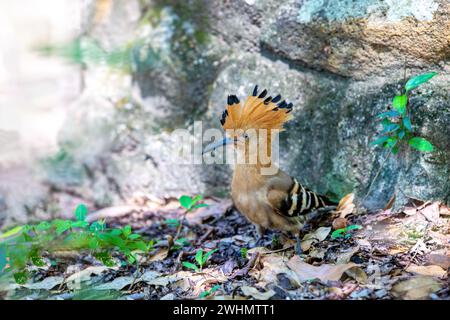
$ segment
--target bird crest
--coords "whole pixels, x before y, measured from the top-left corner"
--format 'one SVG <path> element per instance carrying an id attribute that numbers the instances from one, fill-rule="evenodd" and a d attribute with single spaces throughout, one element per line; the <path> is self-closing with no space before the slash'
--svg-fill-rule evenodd
<path id="1" fill-rule="evenodd" d="M 258 93 L 258 85 L 256 85 L 251 96 L 248 96 L 244 104 L 242 105 L 236 95 L 229 95 L 227 101 L 227 105 L 220 120 L 223 129 L 228 130 L 269 129 L 277 129 L 281 131 L 283 130 L 283 124 L 293 118 L 291 112 L 293 107 L 292 103 L 288 103 L 284 100 L 281 101 L 281 95 L 267 97 L 267 90 L 265 89 Z"/>

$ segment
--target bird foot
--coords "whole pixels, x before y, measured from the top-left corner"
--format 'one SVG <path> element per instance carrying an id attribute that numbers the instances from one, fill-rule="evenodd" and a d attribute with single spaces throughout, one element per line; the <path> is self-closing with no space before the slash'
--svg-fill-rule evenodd
<path id="1" fill-rule="evenodd" d="M 296 238 L 295 253 L 300 256 L 300 255 L 304 253 L 303 252 L 301 247 L 301 243 L 300 236 L 297 236 Z"/>
<path id="2" fill-rule="evenodd" d="M 265 246 L 265 241 L 264 237 L 258 237 L 257 241 L 255 242 L 254 247 L 258 247 Z"/>

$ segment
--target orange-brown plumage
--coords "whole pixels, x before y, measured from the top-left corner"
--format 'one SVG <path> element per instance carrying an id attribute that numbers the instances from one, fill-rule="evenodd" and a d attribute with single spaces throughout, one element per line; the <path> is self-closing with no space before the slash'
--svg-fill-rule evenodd
<path id="1" fill-rule="evenodd" d="M 278 168 L 269 174 L 263 174 L 261 169 L 268 166 L 274 166 L 273 162 L 262 164 L 258 153 L 256 163 L 243 163 L 235 165 L 232 182 L 232 197 L 236 207 L 249 220 L 256 225 L 261 236 L 266 228 L 298 233 L 313 211 L 335 204 L 323 196 L 319 195 L 304 187 L 293 178 Z M 231 141 L 239 153 L 249 153 L 249 136 L 245 133 L 255 129 L 258 137 L 262 133 L 262 129 L 270 130 L 267 136 L 268 152 L 271 157 L 270 143 L 272 135 L 270 129 L 282 130 L 285 123 L 291 119 L 292 103 L 281 101 L 281 96 L 271 97 L 266 97 L 268 91 L 264 90 L 258 94 L 258 86 L 256 86 L 251 97 L 248 97 L 243 105 L 235 95 L 229 95 L 226 108 L 222 115 L 221 123 L 229 137 L 225 141 Z M 259 150 L 262 142 L 258 140 L 257 145 Z"/>

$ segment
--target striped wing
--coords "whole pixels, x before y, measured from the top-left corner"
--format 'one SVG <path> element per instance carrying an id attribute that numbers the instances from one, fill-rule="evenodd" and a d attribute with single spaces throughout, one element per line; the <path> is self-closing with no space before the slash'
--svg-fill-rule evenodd
<path id="1" fill-rule="evenodd" d="M 326 197 L 318 194 L 306 188 L 302 185 L 294 178 L 288 190 L 281 191 L 279 190 L 271 190 L 268 195 L 268 199 L 275 211 L 283 216 L 294 217 L 307 214 L 322 207 L 332 206 L 337 205 Z"/>

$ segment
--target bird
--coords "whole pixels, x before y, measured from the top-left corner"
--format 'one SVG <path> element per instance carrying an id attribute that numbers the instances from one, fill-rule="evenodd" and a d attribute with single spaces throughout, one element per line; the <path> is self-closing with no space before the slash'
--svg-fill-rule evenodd
<path id="1" fill-rule="evenodd" d="M 221 147 L 233 146 L 245 161 L 235 164 L 231 185 L 231 196 L 235 206 L 249 221 L 255 225 L 258 235 L 256 245 L 262 242 L 267 229 L 292 233 L 296 238 L 296 253 L 301 254 L 301 246 L 300 233 L 309 220 L 321 210 L 326 212 L 336 208 L 337 203 L 324 196 L 310 190 L 296 179 L 273 164 L 271 144 L 273 136 L 271 130 L 285 131 L 284 124 L 293 118 L 292 114 L 293 104 L 282 99 L 280 94 L 273 97 L 268 95 L 267 88 L 259 92 L 257 84 L 242 105 L 237 95 L 228 95 L 227 100 L 227 105 L 220 118 L 220 123 L 225 132 L 225 138 L 204 147 L 203 154 L 212 152 Z M 266 142 L 268 161 L 264 162 L 260 150 Z M 256 137 L 257 148 L 251 148 L 251 140 Z M 261 171 L 275 166 L 275 169 L 265 173 Z M 257 160 L 252 162 L 247 161 L 252 158 Z"/>

